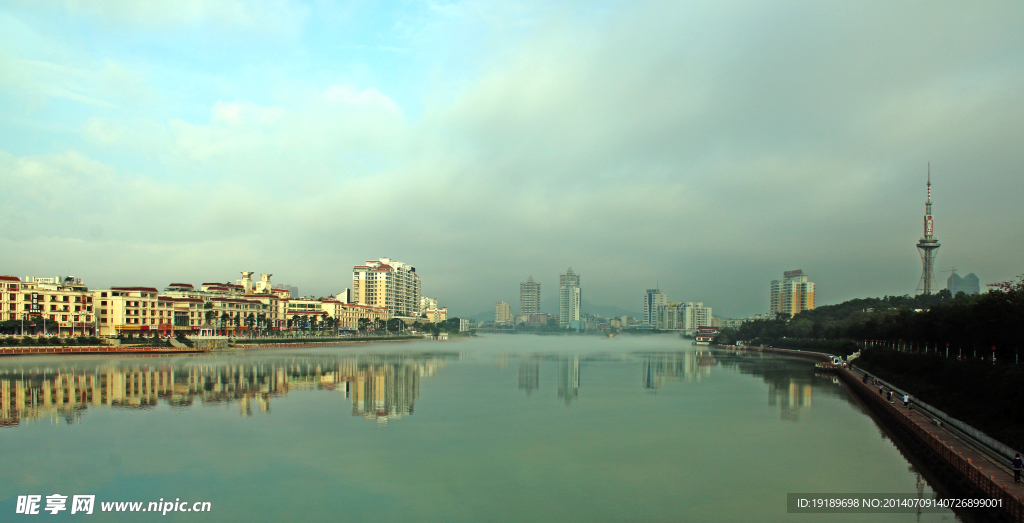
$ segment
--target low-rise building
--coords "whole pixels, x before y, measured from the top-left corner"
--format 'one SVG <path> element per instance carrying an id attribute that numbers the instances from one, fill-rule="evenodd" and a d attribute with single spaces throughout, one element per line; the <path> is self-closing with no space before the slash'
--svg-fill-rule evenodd
<path id="1" fill-rule="evenodd" d="M 58 324 L 58 330 L 64 329 L 67 334 L 93 335 L 96 331 L 96 318 L 93 308 L 92 296 L 88 289 L 78 278 L 70 277 L 62 278 L 58 277 L 46 278 L 26 277 L 25 281 L 13 276 L 0 276 L 0 289 L 3 293 L 0 297 L 0 320 L 30 320 L 34 317 L 42 317 Z"/>

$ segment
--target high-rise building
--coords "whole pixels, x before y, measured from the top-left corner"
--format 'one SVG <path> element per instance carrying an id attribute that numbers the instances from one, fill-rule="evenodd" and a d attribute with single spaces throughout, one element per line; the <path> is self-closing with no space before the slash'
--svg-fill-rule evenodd
<path id="1" fill-rule="evenodd" d="M 495 323 L 501 325 L 511 323 L 512 320 L 511 309 L 509 304 L 505 302 L 498 302 L 495 306 Z"/>
<path id="2" fill-rule="evenodd" d="M 652 324 L 656 328 L 662 330 L 679 330 L 691 334 L 701 327 L 709 327 L 712 323 L 712 308 L 704 306 L 702 302 L 670 302 L 658 307 L 657 312 Z"/>
<path id="3" fill-rule="evenodd" d="M 947 280 L 947 288 L 953 296 L 960 292 L 968 294 L 980 294 L 980 282 L 978 277 L 973 273 L 968 274 L 967 276 L 961 277 L 954 270 Z"/>
<path id="4" fill-rule="evenodd" d="M 932 215 L 932 211 L 930 175 L 930 163 L 928 169 L 927 191 L 926 210 L 924 218 L 924 233 L 917 245 L 922 261 L 922 273 L 916 290 L 916 294 L 932 294 L 935 288 L 934 267 L 934 260 L 940 245 L 938 241 L 934 236 L 934 227 Z"/>
<path id="5" fill-rule="evenodd" d="M 540 314 L 540 301 L 541 285 L 530 276 L 527 281 L 520 284 L 520 315 Z"/>
<path id="6" fill-rule="evenodd" d="M 569 327 L 572 322 L 580 320 L 581 294 L 579 275 L 575 274 L 570 266 L 565 274 L 560 275 L 559 281 L 560 285 L 559 292 L 559 327 L 564 328 Z"/>
<path id="7" fill-rule="evenodd" d="M 805 310 L 814 309 L 814 285 L 801 270 L 784 271 L 784 276 L 782 280 L 772 280 L 770 291 L 770 314 L 783 314 L 790 317 Z"/>
<path id="8" fill-rule="evenodd" d="M 420 281 L 415 268 L 407 264 L 386 258 L 377 260 L 368 260 L 365 265 L 353 267 L 352 301 L 357 304 L 378 307 L 385 307 L 391 316 L 416 317 L 420 310 Z"/>
<path id="9" fill-rule="evenodd" d="M 641 321 L 642 325 L 649 325 L 654 326 L 658 325 L 659 308 L 666 304 L 667 296 L 658 289 L 647 289 L 644 295 L 642 307 L 642 314 Z"/>

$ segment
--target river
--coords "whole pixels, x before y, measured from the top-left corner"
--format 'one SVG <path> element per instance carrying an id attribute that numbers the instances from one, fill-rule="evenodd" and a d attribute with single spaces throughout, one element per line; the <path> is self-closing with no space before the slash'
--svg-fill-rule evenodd
<path id="1" fill-rule="evenodd" d="M 935 489 L 849 393 L 829 375 L 817 375 L 811 361 L 714 351 L 670 335 L 615 338 L 491 335 L 463 341 L 238 351 L 186 356 L 148 357 L 93 356 L 8 358 L 0 360 L 0 438 L 5 462 L 0 472 L 0 521 L 15 520 L 18 496 L 40 495 L 43 510 L 50 494 L 69 496 L 59 520 L 110 521 L 530 521 L 958 521 L 954 512 L 859 514 L 787 514 L 787 493 L 912 493 L 928 497 Z M 166 515 L 102 512 L 103 502 L 158 502 L 182 508 L 209 501 L 210 514 L 172 511 Z M 70 513 L 73 495 L 95 495 L 94 514 Z"/>

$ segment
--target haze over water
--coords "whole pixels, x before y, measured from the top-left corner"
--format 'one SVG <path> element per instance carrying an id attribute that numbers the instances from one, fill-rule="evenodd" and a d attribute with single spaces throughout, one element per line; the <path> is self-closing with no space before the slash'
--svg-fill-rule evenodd
<path id="1" fill-rule="evenodd" d="M 811 362 L 709 351 L 673 336 L 625 337 L 489 336 L 461 342 L 243 351 L 187 357 L 147 358 L 83 357 L 7 359 L 0 361 L 0 381 L 10 395 L 22 390 L 36 407 L 14 411 L 5 399 L 0 440 L 6 455 L 0 478 L 0 521 L 11 517 L 18 494 L 95 494 L 100 501 L 155 501 L 161 498 L 212 502 L 213 514 L 170 513 L 161 520 L 215 521 L 352 520 L 369 521 L 954 521 L 953 512 L 916 514 L 786 514 L 787 492 L 932 494 L 932 488 L 854 400 L 829 376 L 817 376 Z M 156 514 L 104 514 L 82 519 L 146 521 Z M 78 518 L 64 512 L 61 521 Z"/>

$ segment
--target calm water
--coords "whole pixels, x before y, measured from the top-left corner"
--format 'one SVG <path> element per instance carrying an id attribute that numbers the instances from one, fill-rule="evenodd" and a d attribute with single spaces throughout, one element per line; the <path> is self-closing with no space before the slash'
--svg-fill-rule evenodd
<path id="1" fill-rule="evenodd" d="M 14 514 L 17 495 L 95 494 L 97 506 L 91 517 L 64 512 L 51 520 L 198 521 L 845 521 L 956 521 L 954 513 L 896 514 L 786 514 L 787 492 L 831 492 L 932 493 L 932 488 L 844 390 L 828 376 L 816 376 L 811 362 L 706 351 L 673 336 L 603 338 L 581 337 L 491 336 L 467 341 L 237 352 L 186 357 L 144 357 L 10 358 L 1 360 L 3 466 L 0 470 L 0 521 L 24 519 Z M 156 501 L 162 498 L 212 502 L 212 513 L 127 514 L 99 513 L 102 501 Z"/>

